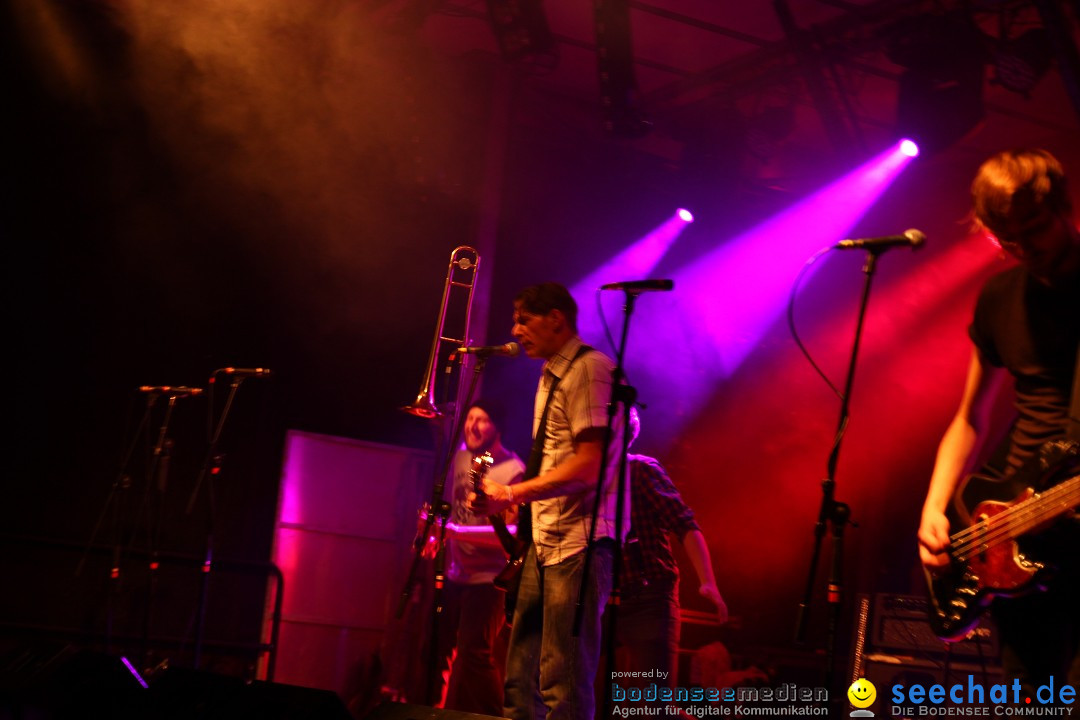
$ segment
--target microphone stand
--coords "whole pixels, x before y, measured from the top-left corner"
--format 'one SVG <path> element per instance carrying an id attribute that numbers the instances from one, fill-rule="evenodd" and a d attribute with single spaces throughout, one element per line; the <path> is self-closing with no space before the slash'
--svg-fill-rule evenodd
<path id="1" fill-rule="evenodd" d="M 476 362 L 463 403 L 457 403 L 451 437 L 446 449 L 441 471 L 436 473 L 433 485 L 429 511 L 422 531 L 414 542 L 413 555 L 406 581 L 397 606 L 396 617 L 399 621 L 404 615 L 412 589 L 419 580 L 419 571 L 422 552 L 437 517 L 439 524 L 439 548 L 435 555 L 433 572 L 434 576 L 433 609 L 428 649 L 426 699 L 427 705 L 435 705 L 436 697 L 439 657 L 438 630 L 443 609 L 442 600 L 445 581 L 445 528 L 451 507 L 444 499 L 446 484 L 461 437 L 466 416 L 462 410 L 470 405 L 481 375 L 486 365 L 487 355 L 477 354 Z"/>
<path id="2" fill-rule="evenodd" d="M 626 472 L 629 437 L 626 431 L 629 426 L 630 408 L 636 400 L 637 390 L 631 386 L 623 383 L 625 376 L 623 364 L 630 322 L 638 294 L 648 288 L 625 287 L 624 320 L 612 378 L 611 398 L 608 404 L 608 422 L 605 431 L 600 465 L 591 519 L 589 538 L 586 548 L 572 630 L 573 638 L 579 637 L 583 620 L 597 524 L 602 500 L 610 447 L 613 439 L 613 423 L 617 410 L 617 406 L 621 404 L 623 412 L 623 433 L 616 490 L 615 545 L 612 564 L 611 590 L 608 605 L 605 611 L 608 615 L 608 632 L 605 653 L 607 672 L 614 672 L 618 607 L 620 603 L 620 580 L 622 564 L 622 526 L 628 480 Z M 611 717 L 610 693 L 603 693 L 602 712 L 596 717 Z"/>
<path id="3" fill-rule="evenodd" d="M 167 471 L 168 455 L 172 447 L 172 441 L 166 437 L 178 396 L 172 393 L 168 399 L 166 413 L 159 431 L 157 441 L 153 449 L 144 498 L 144 504 L 147 513 L 148 575 L 147 596 L 143 615 L 142 654 L 143 668 L 150 668 L 150 631 L 152 624 L 152 611 L 155 600 L 158 577 L 159 563 L 158 548 L 160 540 L 160 527 L 163 522 L 165 480 Z M 151 505 L 150 498 L 155 486 L 157 491 L 156 511 Z"/>
<path id="4" fill-rule="evenodd" d="M 204 559 L 201 569 L 199 592 L 194 635 L 193 668 L 198 669 L 201 662 L 210 579 L 212 570 L 214 545 L 213 538 L 216 527 L 217 513 L 213 480 L 220 472 L 224 457 L 218 450 L 220 438 L 239 387 L 244 378 L 236 373 L 232 379 L 226 401 L 212 433 L 205 456 L 194 487 L 187 504 L 185 514 L 191 515 L 204 481 L 206 485 L 208 524 L 204 550 Z M 211 376 L 209 383 L 212 388 L 216 378 Z M 213 404 L 211 396 L 210 413 Z"/>
<path id="5" fill-rule="evenodd" d="M 843 597 L 843 541 L 845 528 L 850 522 L 850 509 L 848 505 L 835 499 L 835 478 L 841 444 L 849 419 L 850 398 L 867 305 L 878 256 L 886 250 L 888 246 L 867 246 L 867 255 L 863 270 L 865 280 L 860 302 L 852 349 L 842 397 L 838 424 L 833 446 L 827 462 L 827 476 L 821 483 L 823 496 L 814 532 L 813 550 L 803 598 L 798 607 L 795 635 L 795 643 L 804 644 L 806 639 L 806 623 L 811 604 L 822 543 L 827 527 L 831 528 L 830 567 L 827 588 L 828 612 L 824 682 L 835 704 L 842 697 L 841 688 L 833 688 L 835 672 L 836 651 Z"/>
<path id="6" fill-rule="evenodd" d="M 130 465 L 136 446 L 141 438 L 149 442 L 149 438 L 144 436 L 149 427 L 151 412 L 160 394 L 151 392 L 147 394 L 146 405 L 139 423 L 122 457 L 119 470 L 94 526 L 75 571 L 75 577 L 80 577 L 86 566 L 88 555 L 96 540 L 107 515 L 112 509 L 112 530 L 113 544 L 109 578 L 109 589 L 107 594 L 104 645 L 106 654 L 111 651 L 113 628 L 115 617 L 115 601 L 119 591 L 121 575 L 121 550 L 123 546 L 120 522 L 123 513 L 122 502 L 131 486 L 131 479 L 129 473 Z"/>

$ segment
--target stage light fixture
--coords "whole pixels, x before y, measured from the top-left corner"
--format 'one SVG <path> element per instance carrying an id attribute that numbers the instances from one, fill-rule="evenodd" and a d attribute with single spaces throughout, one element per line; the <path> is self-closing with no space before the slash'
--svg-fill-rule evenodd
<path id="1" fill-rule="evenodd" d="M 917 143 L 909 138 L 904 138 L 900 144 L 900 152 L 905 156 L 913 158 L 919 156 L 919 148 Z"/>
<path id="2" fill-rule="evenodd" d="M 1049 69 L 1053 58 L 1052 46 L 1046 30 L 1042 28 L 1034 28 L 1015 38 L 1003 41 L 994 58 L 995 76 L 993 82 L 1009 90 L 1023 95 L 1027 97 Z"/>
<path id="3" fill-rule="evenodd" d="M 629 138 L 640 138 L 650 133 L 654 125 L 642 108 L 634 68 L 634 58 L 631 34 L 629 0 L 595 0 L 593 7 L 597 50 L 597 63 L 601 105 L 604 113 L 604 130 L 612 135 Z"/>
<path id="4" fill-rule="evenodd" d="M 678 218 L 687 223 L 692 223 L 694 219 L 693 214 L 688 210 L 684 208 L 680 208 L 677 212 Z"/>
<path id="5" fill-rule="evenodd" d="M 891 61 L 907 69 L 900 75 L 897 103 L 897 128 L 899 135 L 916 139 L 922 152 L 933 152 L 947 147 L 961 138 L 978 125 L 985 116 L 983 97 L 984 69 L 989 59 L 984 49 L 985 38 L 968 13 L 960 10 L 939 15 L 927 14 L 905 18 L 891 26 L 886 54 Z"/>

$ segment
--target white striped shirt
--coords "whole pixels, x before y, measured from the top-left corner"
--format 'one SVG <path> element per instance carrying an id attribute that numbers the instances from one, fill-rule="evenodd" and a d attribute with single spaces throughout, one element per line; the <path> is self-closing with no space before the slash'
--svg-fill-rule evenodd
<path id="1" fill-rule="evenodd" d="M 548 414 L 547 429 L 540 472 L 542 474 L 566 462 L 574 453 L 573 439 L 587 429 L 606 427 L 614 364 L 606 355 L 595 351 L 586 353 L 570 364 L 583 342 L 575 336 L 544 364 L 535 400 L 533 430 L 534 438 L 554 379 L 560 377 Z M 589 524 L 595 499 L 595 488 L 591 485 L 588 489 L 576 491 L 567 495 L 532 502 L 533 538 L 540 564 L 544 566 L 556 564 L 585 549 L 588 539 Z M 596 538 L 615 538 L 616 493 L 614 480 L 617 476 L 622 445 L 622 412 L 615 417 L 604 482 L 604 496 L 599 515 Z M 627 495 L 622 532 L 624 540 L 629 527 L 629 499 Z"/>

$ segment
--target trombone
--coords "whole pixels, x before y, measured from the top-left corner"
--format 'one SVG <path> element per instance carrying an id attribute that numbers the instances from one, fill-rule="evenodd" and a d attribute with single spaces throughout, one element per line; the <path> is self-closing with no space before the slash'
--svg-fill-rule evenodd
<path id="1" fill-rule="evenodd" d="M 468 344 L 473 294 L 480 258 L 476 249 L 468 246 L 458 246 L 451 254 L 433 340 L 424 374 L 415 400 L 401 409 L 411 414 L 425 418 L 436 418 L 443 414 L 435 404 L 436 368 L 442 343 L 451 342 L 456 347 Z M 447 327 L 452 294 L 460 304 L 464 292 L 463 323 L 458 337 L 450 335 Z M 455 321 L 461 312 L 455 314 Z"/>

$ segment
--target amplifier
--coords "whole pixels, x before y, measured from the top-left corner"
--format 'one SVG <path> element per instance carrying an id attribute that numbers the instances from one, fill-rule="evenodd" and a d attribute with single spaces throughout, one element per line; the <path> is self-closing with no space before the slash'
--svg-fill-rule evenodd
<path id="1" fill-rule="evenodd" d="M 907 657 L 903 658 L 884 654 L 870 654 L 865 657 L 862 669 L 862 676 L 868 679 L 877 688 L 879 717 L 894 720 L 924 720 L 932 716 L 917 713 L 916 709 L 893 705 L 891 688 L 898 684 L 907 687 L 917 684 L 927 688 L 933 685 L 948 687 L 957 684 L 966 685 L 970 676 L 984 687 L 1004 682 L 1000 667 L 992 663 L 985 666 L 965 661 L 944 663 L 942 658 L 924 659 Z M 943 703 L 937 706 L 940 716 L 945 714 L 944 708 L 961 707 L 972 708 L 968 703 L 955 704 L 947 696 Z"/>
<path id="2" fill-rule="evenodd" d="M 900 651 L 908 655 L 943 655 L 949 653 L 949 645 L 935 636 L 928 623 L 928 598 L 919 596 L 879 593 L 873 596 L 871 615 L 866 641 L 868 648 L 874 651 Z M 951 653 L 954 658 L 967 658 L 996 665 L 1000 650 L 998 634 L 989 617 L 985 616 L 980 623 L 964 641 L 951 643 Z"/>
<path id="3" fill-rule="evenodd" d="M 851 678 L 870 677 L 873 668 L 875 676 L 894 671 L 909 670 L 919 673 L 934 671 L 940 676 L 954 673 L 990 676 L 1000 675 L 1000 647 L 998 635 L 989 618 L 985 617 L 968 638 L 961 642 L 947 643 L 934 636 L 927 618 L 927 599 L 917 596 L 879 593 L 872 596 L 863 594 L 857 597 L 855 631 L 852 638 Z"/>

